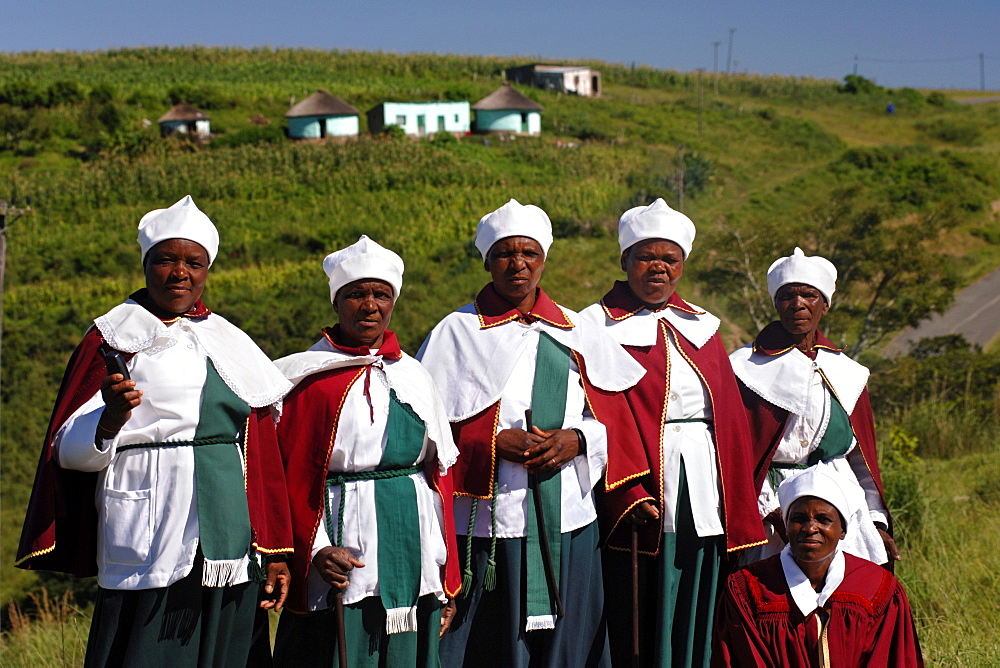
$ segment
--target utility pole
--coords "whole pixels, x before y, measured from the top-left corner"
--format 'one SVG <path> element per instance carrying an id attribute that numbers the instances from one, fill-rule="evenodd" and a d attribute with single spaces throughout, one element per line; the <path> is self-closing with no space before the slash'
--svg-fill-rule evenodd
<path id="1" fill-rule="evenodd" d="M 985 72 L 984 53 L 980 51 L 979 55 L 980 65 L 980 81 L 981 91 L 985 91 Z"/>
<path id="2" fill-rule="evenodd" d="M 727 60 L 726 71 L 727 75 L 731 74 L 732 53 L 733 49 L 733 40 L 736 29 L 730 27 L 729 32 L 729 38 L 728 45 Z"/>
<path id="3" fill-rule="evenodd" d="M 30 199 L 27 200 L 25 208 L 19 208 L 15 206 L 17 202 L 15 198 L 10 204 L 4 200 L 0 200 L 0 341 L 2 341 L 3 319 L 3 298 L 6 250 L 7 230 L 16 218 L 31 211 L 30 203 Z"/>
<path id="4" fill-rule="evenodd" d="M 713 42 L 714 52 L 714 65 L 713 69 L 714 81 L 714 95 L 718 97 L 718 55 L 719 47 L 721 43 L 720 41 Z"/>
<path id="5" fill-rule="evenodd" d="M 698 75 L 698 103 L 699 107 L 698 124 L 698 129 L 699 137 L 703 136 L 703 112 L 704 108 L 703 91 L 703 68 L 697 69 Z"/>

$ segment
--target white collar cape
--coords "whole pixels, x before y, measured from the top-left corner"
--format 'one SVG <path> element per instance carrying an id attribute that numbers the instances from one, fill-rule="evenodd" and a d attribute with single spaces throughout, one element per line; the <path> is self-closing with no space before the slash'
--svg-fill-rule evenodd
<path id="1" fill-rule="evenodd" d="M 357 355 L 346 352 L 332 345 L 325 336 L 306 351 L 289 355 L 274 361 L 277 367 L 294 386 L 314 374 L 348 367 L 371 366 L 380 371 L 389 387 L 394 390 L 400 401 L 411 407 L 424 423 L 428 431 L 428 436 L 435 445 L 441 473 L 445 473 L 457 460 L 458 451 L 453 441 L 449 424 L 441 409 L 440 398 L 427 371 L 415 360 L 403 351 L 399 360 L 386 360 L 379 354 Z"/>
<path id="2" fill-rule="evenodd" d="M 195 336 L 227 386 L 241 399 L 254 409 L 270 405 L 278 407 L 282 398 L 291 389 L 291 385 L 248 335 L 215 312 L 203 318 L 183 318 L 170 327 L 134 300 L 130 299 L 94 320 L 96 326 L 110 346 L 122 352 L 154 354 L 178 343 L 176 327 L 183 327 Z"/>
<path id="3" fill-rule="evenodd" d="M 525 344 L 532 339 L 527 337 L 529 330 L 540 330 L 550 335 L 554 340 L 579 354 L 585 362 L 587 380 L 599 389 L 609 392 L 621 392 L 635 385 L 646 371 L 600 328 L 584 324 L 578 314 L 564 307 L 558 306 L 572 327 L 561 327 L 545 320 L 538 320 L 527 326 L 511 322 L 484 327 L 474 303 L 470 303 L 445 317 L 432 331 L 416 356 L 430 373 L 442 394 L 448 419 L 453 422 L 464 420 L 481 412 L 499 400 Z"/>
<path id="4" fill-rule="evenodd" d="M 814 361 L 795 347 L 774 356 L 755 351 L 753 342 L 733 352 L 730 357 L 735 374 L 747 387 L 771 404 L 795 414 L 801 415 L 805 413 L 808 396 L 808 389 L 813 379 Z M 837 398 L 846 412 L 850 415 L 866 385 L 870 373 L 867 368 L 851 359 L 845 353 L 818 347 L 815 365 L 829 382 Z"/>
<path id="5" fill-rule="evenodd" d="M 697 349 L 705 345 L 719 329 L 720 319 L 692 304 L 684 302 L 686 309 L 670 305 L 657 311 L 651 311 L 645 308 L 616 318 L 603 303 L 595 303 L 580 313 L 583 321 L 603 328 L 618 344 L 640 347 L 655 345 L 658 333 L 658 322 L 661 318 L 668 323 Z"/>
<path id="6" fill-rule="evenodd" d="M 815 610 L 823 607 L 830 597 L 842 583 L 845 576 L 845 560 L 843 552 L 838 545 L 836 552 L 831 561 L 822 590 L 818 592 L 814 590 L 808 578 L 795 562 L 791 552 L 790 546 L 786 545 L 780 552 L 780 561 L 784 576 L 789 588 L 792 598 L 804 617 L 809 615 Z"/>

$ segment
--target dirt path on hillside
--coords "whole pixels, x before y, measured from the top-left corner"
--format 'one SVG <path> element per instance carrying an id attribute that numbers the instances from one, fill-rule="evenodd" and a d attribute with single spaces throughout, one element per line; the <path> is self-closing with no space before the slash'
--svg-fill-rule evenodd
<path id="1" fill-rule="evenodd" d="M 1000 334 L 1000 267 L 972 285 L 958 292 L 954 304 L 944 313 L 935 315 L 924 321 L 916 328 L 908 328 L 897 335 L 886 348 L 884 353 L 886 357 L 906 354 L 909 350 L 909 344 L 923 338 L 953 334 L 961 334 L 971 343 L 980 345 L 984 347 Z"/>

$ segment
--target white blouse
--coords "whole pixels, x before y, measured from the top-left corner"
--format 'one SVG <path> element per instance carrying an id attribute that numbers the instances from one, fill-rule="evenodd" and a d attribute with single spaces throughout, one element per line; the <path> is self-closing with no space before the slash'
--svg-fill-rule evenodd
<path id="1" fill-rule="evenodd" d="M 405 374 L 411 383 L 425 383 L 428 397 L 437 394 L 423 370 L 413 368 L 418 362 L 405 355 L 401 360 L 383 360 L 384 369 L 373 365 L 369 390 L 374 413 L 374 423 L 368 398 L 364 393 L 364 379 L 360 378 L 349 389 L 344 402 L 328 470 L 332 472 L 370 471 L 377 467 L 386 446 L 390 396 L 389 382 Z M 367 597 L 379 595 L 378 530 L 375 508 L 375 480 L 361 480 L 330 487 L 327 501 L 334 514 L 332 524 L 335 537 L 341 493 L 346 493 L 343 545 L 366 565 L 351 571 L 343 599 L 345 604 L 355 603 Z M 424 471 L 409 475 L 414 482 L 420 531 L 421 559 L 419 596 L 433 594 L 442 602 L 446 601 L 442 581 L 442 570 L 447 554 L 444 540 L 441 498 L 427 483 Z M 308 603 L 311 610 L 325 609 L 330 585 L 323 581 L 317 570 L 310 564 L 308 578 Z M 326 508 L 314 541 L 311 557 L 331 544 L 326 528 Z M 426 435 L 419 461 L 436 457 L 437 447 Z"/>
<path id="2" fill-rule="evenodd" d="M 586 526 L 597 519 L 592 489 L 600 480 L 607 462 L 607 440 L 605 427 L 593 418 L 585 404 L 585 395 L 577 365 L 571 360 L 568 376 L 564 429 L 579 428 L 586 438 L 587 452 L 564 464 L 560 470 L 561 492 L 561 534 Z M 531 393 L 537 355 L 538 341 L 543 325 L 537 322 L 529 324 L 517 322 L 503 325 L 506 329 L 517 327 L 519 336 L 508 334 L 517 344 L 511 345 L 508 352 L 518 356 L 501 396 L 497 433 L 505 429 L 525 429 L 525 411 L 531 407 Z M 528 472 L 520 464 L 498 459 L 498 483 L 496 534 L 498 538 L 524 537 L 526 533 Z M 491 500 L 478 500 L 474 536 L 488 538 L 491 534 Z M 454 509 L 457 534 L 467 535 L 472 502 L 470 497 L 456 496 Z"/>
<path id="3" fill-rule="evenodd" d="M 132 449 L 119 453 L 117 447 L 127 444 L 193 440 L 198 425 L 203 388 L 206 378 L 206 354 L 186 319 L 166 325 L 179 341 L 152 354 L 136 353 L 128 364 L 130 375 L 143 394 L 142 401 L 116 437 L 95 445 L 96 428 L 105 405 L 99 391 L 69 418 L 52 440 L 59 466 L 69 469 L 98 473 L 95 501 L 99 515 L 97 543 L 98 583 L 102 588 L 134 590 L 169 586 L 191 572 L 199 542 L 193 449 L 188 446 Z"/>

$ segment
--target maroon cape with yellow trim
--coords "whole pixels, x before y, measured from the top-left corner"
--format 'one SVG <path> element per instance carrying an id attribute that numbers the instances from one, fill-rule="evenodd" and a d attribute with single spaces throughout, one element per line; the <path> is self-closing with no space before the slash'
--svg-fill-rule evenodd
<path id="1" fill-rule="evenodd" d="M 64 469 L 56 463 L 52 446 L 52 439 L 68 418 L 97 392 L 106 373 L 106 367 L 98 349 L 105 341 L 97 328 L 91 328 L 73 354 L 67 366 L 44 441 L 17 553 L 16 566 L 26 569 L 60 571 L 79 577 L 95 576 L 98 571 L 96 558 L 97 548 L 98 515 L 95 502 L 97 474 Z M 274 464 L 279 461 L 279 457 L 270 407 L 253 410 L 248 420 L 246 450 L 247 494 L 254 546 L 263 553 L 290 552 L 292 543 L 284 477 Z M 199 300 L 188 317 L 205 317 L 211 313 Z"/>
<path id="2" fill-rule="evenodd" d="M 827 663 L 821 664 L 820 655 L 824 650 L 818 623 L 819 611 L 814 611 L 805 618 L 791 597 L 778 554 L 758 562 L 730 576 L 720 603 L 715 630 L 712 666 L 856 666 L 913 668 L 924 666 L 910 606 L 902 586 L 887 570 L 864 559 L 845 553 L 845 578 L 823 607 L 829 617 L 825 632 Z"/>
<path id="3" fill-rule="evenodd" d="M 317 373 L 303 380 L 287 395 L 277 430 L 283 465 L 288 486 L 291 511 L 294 552 L 291 562 L 292 581 L 287 606 L 291 612 L 304 613 L 309 611 L 307 600 L 307 579 L 316 532 L 322 530 L 325 484 L 343 405 L 349 390 L 366 372 L 367 364 L 337 368 Z M 424 463 L 425 479 L 442 499 L 443 530 L 447 553 L 443 579 L 445 594 L 450 598 L 456 597 L 462 587 L 453 515 L 453 495 L 451 475 L 439 476 L 439 461 L 435 458 Z M 401 353 L 396 335 L 387 329 L 378 354 L 389 359 L 399 359 Z M 327 331 L 326 338 L 340 350 L 358 355 L 369 355 L 369 349 L 352 349 L 337 345 Z"/>
<path id="4" fill-rule="evenodd" d="M 755 464 L 754 477 L 755 489 L 761 489 L 784 430 L 789 412 L 768 402 L 739 381 L 740 393 L 748 415 L 754 446 L 754 458 Z M 878 463 L 874 422 L 869 393 L 866 387 L 862 392 L 849 418 L 861 453 L 881 495 L 883 507 L 888 509 Z M 755 352 L 768 355 L 782 354 L 795 345 L 792 339 L 779 322 L 772 322 L 759 333 L 754 343 Z M 837 348 L 821 333 L 817 332 L 816 346 L 839 352 Z M 892 527 L 890 514 L 890 534 Z"/>
<path id="5" fill-rule="evenodd" d="M 623 346 L 647 371 L 638 384 L 624 393 L 643 448 L 643 462 L 635 468 L 627 482 L 607 491 L 601 498 L 599 516 L 608 547 L 630 549 L 630 531 L 626 515 L 643 500 L 654 501 L 663 509 L 662 459 L 661 450 L 668 379 L 666 375 L 666 329 L 672 331 L 682 353 L 695 369 L 709 390 L 713 415 L 712 431 L 715 441 L 727 551 L 734 551 L 764 542 L 765 538 L 756 502 L 757 494 L 753 485 L 753 450 L 735 376 L 720 336 L 716 332 L 702 348 L 696 348 L 665 319 L 660 319 L 656 345 L 650 346 Z M 623 319 L 641 311 L 644 305 L 636 299 L 623 281 L 618 281 L 602 300 L 603 307 L 614 319 Z M 639 530 L 639 550 L 648 554 L 658 554 L 663 530 L 662 521 L 645 523 Z M 693 313 L 692 307 L 674 292 L 666 307 Z"/>
<path id="6" fill-rule="evenodd" d="M 622 393 L 605 391 L 591 383 L 586 370 L 586 361 L 580 351 L 572 350 L 573 357 L 580 371 L 588 407 L 595 418 L 606 426 L 608 442 L 608 461 L 604 484 L 609 487 L 615 487 L 623 483 L 637 471 L 648 473 L 635 425 L 630 416 L 628 405 Z M 452 425 L 453 434 L 460 453 L 453 471 L 455 492 L 460 495 L 483 499 L 491 498 L 496 465 L 495 442 L 500 403 L 499 400 L 476 415 Z M 522 315 L 499 296 L 492 284 L 488 284 L 477 296 L 475 304 L 483 330 L 520 319 Z M 528 315 L 529 319 L 540 320 L 562 329 L 571 329 L 575 327 L 562 310 L 541 288 L 537 288 L 535 304 Z"/>

